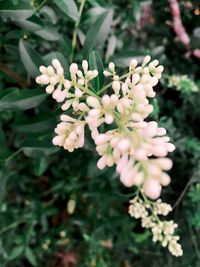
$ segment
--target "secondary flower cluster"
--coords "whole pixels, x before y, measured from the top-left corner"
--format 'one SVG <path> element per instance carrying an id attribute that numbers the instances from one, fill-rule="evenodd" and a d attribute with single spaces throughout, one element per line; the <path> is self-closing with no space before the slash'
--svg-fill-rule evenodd
<path id="1" fill-rule="evenodd" d="M 161 221 L 157 215 L 162 215 L 166 216 L 172 209 L 170 205 L 162 202 L 160 199 L 155 202 L 150 202 L 137 196 L 132 200 L 130 202 L 129 210 L 129 214 L 136 219 L 141 218 L 142 227 L 150 229 L 153 235 L 153 242 L 160 241 L 163 247 L 167 246 L 172 255 L 177 257 L 182 256 L 183 252 L 181 246 L 178 242 L 180 236 L 174 235 L 174 230 L 179 226 L 172 221 Z"/>
<path id="2" fill-rule="evenodd" d="M 137 186 L 143 191 L 145 195 L 152 199 L 157 199 L 161 193 L 162 186 L 167 186 L 170 182 L 170 177 L 166 173 L 172 166 L 172 161 L 166 157 L 168 152 L 172 152 L 175 148 L 166 134 L 166 130 L 158 126 L 157 122 L 145 120 L 154 109 L 148 98 L 156 97 L 153 88 L 158 82 L 163 71 L 163 66 L 156 60 L 151 61 L 150 56 L 146 56 L 141 66 L 138 66 L 137 62 L 134 58 L 130 63 L 128 73 L 120 77 L 117 75 L 114 63 L 109 63 L 108 69 L 104 71 L 105 80 L 111 78 L 111 82 L 96 92 L 91 84 L 92 80 L 98 76 L 98 70 L 90 70 L 87 61 L 83 59 L 81 71 L 76 63 L 71 64 L 69 70 L 70 78 L 66 79 L 64 75 L 64 71 L 59 61 L 55 58 L 52 62 L 52 66 L 41 66 L 40 70 L 42 74 L 36 78 L 36 82 L 46 86 L 46 92 L 53 95 L 52 96 L 57 102 L 62 103 L 61 109 L 65 112 L 60 118 L 61 122 L 57 126 L 55 130 L 56 135 L 53 139 L 53 144 L 62 147 L 70 152 L 77 148 L 84 147 L 84 130 L 86 125 L 88 126 L 100 157 L 97 164 L 99 169 L 116 165 L 116 171 L 119 173 L 121 182 L 127 187 Z M 109 88 L 109 93 L 103 93 Z M 99 127 L 103 125 L 108 125 L 108 127 Z"/>

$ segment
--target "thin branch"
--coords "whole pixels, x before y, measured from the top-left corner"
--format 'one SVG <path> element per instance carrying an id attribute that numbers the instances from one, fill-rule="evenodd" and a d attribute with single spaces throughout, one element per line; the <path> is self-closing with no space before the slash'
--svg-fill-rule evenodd
<path id="1" fill-rule="evenodd" d="M 194 49 L 194 51 L 191 47 L 191 41 L 189 35 L 188 35 L 182 22 L 180 10 L 179 4 L 177 0 L 168 0 L 170 5 L 170 8 L 173 19 L 173 28 L 177 36 L 180 41 L 188 51 L 192 54 L 197 58 L 200 59 L 200 49 Z"/>
<path id="2" fill-rule="evenodd" d="M 31 85 L 28 83 L 24 80 L 14 71 L 8 67 L 5 63 L 1 62 L 0 63 L 0 71 L 2 71 L 4 73 L 18 84 L 22 87 L 28 87 Z"/>

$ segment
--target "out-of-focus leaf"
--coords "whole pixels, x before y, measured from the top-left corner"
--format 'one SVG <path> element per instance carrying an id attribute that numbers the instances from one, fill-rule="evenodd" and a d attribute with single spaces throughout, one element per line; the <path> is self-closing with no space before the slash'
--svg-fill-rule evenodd
<path id="1" fill-rule="evenodd" d="M 103 65 L 99 52 L 95 51 L 92 51 L 89 56 L 89 61 L 90 69 L 94 70 L 94 69 L 98 70 L 98 75 L 93 81 L 95 82 L 93 83 L 96 90 L 98 90 L 103 86 L 104 80 L 103 70 Z"/>
<path id="2" fill-rule="evenodd" d="M 114 53 L 114 52 L 116 48 L 117 43 L 117 39 L 115 35 L 113 35 L 109 38 L 108 42 L 106 54 L 106 59 L 110 58 Z"/>
<path id="3" fill-rule="evenodd" d="M 33 108 L 39 105 L 47 96 L 42 89 L 38 89 L 32 90 L 25 89 L 21 90 L 13 88 L 13 92 L 10 92 L 6 95 L 0 99 L 0 110 L 11 109 L 16 109 L 25 110 Z"/>
<path id="4" fill-rule="evenodd" d="M 95 49 L 99 49 L 102 48 L 103 45 L 106 40 L 109 33 L 112 21 L 113 15 L 113 10 L 111 9 L 105 12 L 101 15 L 99 17 L 93 25 L 92 25 L 87 33 L 86 38 L 83 49 L 83 56 L 86 57 L 87 57 L 90 51 L 95 47 Z"/>
<path id="5" fill-rule="evenodd" d="M 0 144 L 1 152 L 6 149 L 6 141 L 5 134 L 2 128 L 1 121 L 0 123 Z"/>
<path id="6" fill-rule="evenodd" d="M 46 40 L 51 41 L 55 41 L 59 40 L 60 36 L 56 29 L 50 26 L 47 26 L 43 28 L 42 29 L 35 32 L 35 34 Z"/>
<path id="7" fill-rule="evenodd" d="M 48 143 L 45 139 L 44 141 L 40 136 L 38 137 L 31 137 L 23 142 L 21 145 L 23 149 L 24 154 L 30 157 L 34 157 L 35 158 L 47 156 L 56 153 L 59 149 L 59 148 L 53 145 L 49 139 L 49 141 Z"/>
<path id="8" fill-rule="evenodd" d="M 74 21 L 77 22 L 79 20 L 79 16 L 78 11 L 76 4 L 74 0 L 53 0 L 53 2 L 57 5 L 59 9 L 63 12 L 70 18 Z"/>
<path id="9" fill-rule="evenodd" d="M 56 24 L 57 20 L 58 20 L 57 16 L 55 12 L 51 7 L 47 6 L 43 6 L 41 10 L 40 11 L 52 24 Z"/>
<path id="10" fill-rule="evenodd" d="M 36 176 L 40 176 L 41 175 L 45 172 L 48 167 L 48 162 L 47 157 L 38 157 L 40 158 L 35 158 L 34 161 L 34 172 Z"/>
<path id="11" fill-rule="evenodd" d="M 27 30 L 34 32 L 40 30 L 44 27 L 44 25 L 41 19 L 38 17 L 34 15 L 29 18 L 27 19 L 21 19 L 16 21 L 15 24 L 16 24 L 21 27 Z"/>
<path id="12" fill-rule="evenodd" d="M 21 1 L 16 1 L 16 3 L 13 2 L 15 1 L 9 0 L 2 0 L 4 1 L 0 1 L 0 16 L 1 16 L 3 20 L 7 20 L 9 18 L 13 20 L 16 20 L 25 19 L 29 17 L 33 14 L 34 10 L 32 6 L 27 2 L 29 1 L 19 0 Z"/>
<path id="13" fill-rule="evenodd" d="M 25 255 L 28 260 L 31 264 L 33 266 L 37 266 L 36 259 L 36 258 L 32 251 L 28 246 L 25 251 Z"/>
<path id="14" fill-rule="evenodd" d="M 24 251 L 24 247 L 25 246 L 21 245 L 16 247 L 10 252 L 9 259 L 9 260 L 13 260 L 20 256 L 23 252 Z"/>
<path id="15" fill-rule="evenodd" d="M 133 58 L 137 60 L 139 64 L 142 63 L 143 60 L 146 55 L 150 54 L 150 52 L 146 50 L 144 51 L 130 51 L 118 54 L 112 57 L 111 58 L 111 59 L 116 65 L 120 67 L 124 67 L 129 66 L 130 62 Z"/>
<path id="16" fill-rule="evenodd" d="M 46 55 L 43 59 L 46 64 L 46 65 L 50 65 L 52 64 L 52 60 L 54 59 L 58 59 L 60 62 L 66 74 L 67 72 L 68 74 L 68 69 L 69 67 L 68 62 L 66 58 L 62 53 L 55 51 L 56 52 L 52 52 Z"/>
<path id="17" fill-rule="evenodd" d="M 40 118 L 40 115 L 38 118 L 36 117 L 33 119 L 29 119 L 27 120 L 13 125 L 13 128 L 17 131 L 23 133 L 36 133 L 43 132 L 49 129 L 53 129 L 54 125 L 54 121 L 51 117 L 47 118 Z"/>
<path id="18" fill-rule="evenodd" d="M 22 61 L 28 73 L 34 78 L 39 74 L 39 66 L 44 64 L 42 59 L 40 56 L 28 43 L 21 39 L 19 43 L 19 47 L 20 55 Z"/>

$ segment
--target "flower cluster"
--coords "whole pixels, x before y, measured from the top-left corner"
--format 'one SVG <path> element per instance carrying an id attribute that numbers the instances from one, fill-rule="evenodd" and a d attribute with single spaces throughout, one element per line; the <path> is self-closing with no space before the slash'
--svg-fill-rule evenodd
<path id="1" fill-rule="evenodd" d="M 141 186 L 148 197 L 155 199 L 160 196 L 162 186 L 167 186 L 170 182 L 170 178 L 164 171 L 169 170 L 172 166 L 172 161 L 166 157 L 168 152 L 172 152 L 175 148 L 173 144 L 169 142 L 170 138 L 166 136 L 166 130 L 158 125 L 156 121 L 144 121 L 152 111 L 153 108 L 148 99 L 154 97 L 155 93 L 153 87 L 157 84 L 163 70 L 163 66 L 160 66 L 157 60 L 150 62 L 150 56 L 145 56 L 142 66 L 137 66 L 137 61 L 133 59 L 130 64 L 129 72 L 120 78 L 116 73 L 114 62 L 109 63 L 108 70 L 103 71 L 106 77 L 112 77 L 112 82 L 109 84 L 112 89 L 111 94 L 104 94 L 101 97 L 90 89 L 90 81 L 98 75 L 98 70 L 88 70 L 88 63 L 85 59 L 82 63 L 82 72 L 76 63 L 71 64 L 69 69 L 70 75 L 70 80 L 64 78 L 64 71 L 59 61 L 55 58 L 52 62 L 52 66 L 45 67 L 41 65 L 40 70 L 42 74 L 36 79 L 37 83 L 46 85 L 46 91 L 58 102 L 62 102 L 62 109 L 65 111 L 72 107 L 74 113 L 79 118 L 75 118 L 67 115 L 61 115 L 61 123 L 58 124 L 55 130 L 57 135 L 53 140 L 53 144 L 60 146 L 71 152 L 76 148 L 81 148 L 84 144 L 84 127 L 86 123 L 90 128 L 92 137 L 96 145 L 96 149 L 100 157 L 97 165 L 101 170 L 106 166 L 112 166 L 116 163 L 116 170 L 120 175 L 120 179 L 123 184 L 128 187 L 135 186 Z M 102 133 L 98 129 L 103 124 L 112 125 L 111 129 Z"/>
<path id="2" fill-rule="evenodd" d="M 181 246 L 177 241 L 179 240 L 179 236 L 173 234 L 178 225 L 172 221 L 161 221 L 157 215 L 162 215 L 166 216 L 172 209 L 170 205 L 162 202 L 160 199 L 155 202 L 148 201 L 144 196 L 144 200 L 138 196 L 131 200 L 130 203 L 129 210 L 129 214 L 133 217 L 137 219 L 141 218 L 142 227 L 150 229 L 153 235 L 153 242 L 160 241 L 163 247 L 167 246 L 172 255 L 177 257 L 182 256 L 183 252 Z"/>
<path id="3" fill-rule="evenodd" d="M 188 94 L 195 92 L 198 92 L 199 90 L 198 86 L 196 85 L 194 81 L 189 78 L 188 75 L 170 75 L 172 76 L 167 76 L 168 84 L 168 86 L 174 88 L 178 91 L 182 91 L 180 92 Z"/>
<path id="4" fill-rule="evenodd" d="M 89 128 L 93 139 L 96 146 L 96 150 L 100 157 L 97 163 L 99 169 L 116 165 L 116 170 L 120 176 L 120 181 L 127 187 L 137 186 L 148 197 L 152 199 L 157 199 L 161 193 L 162 186 L 167 186 L 170 182 L 170 178 L 166 172 L 172 168 L 172 161 L 167 157 L 168 153 L 173 151 L 175 148 L 166 134 L 166 130 L 158 125 L 156 121 L 145 120 L 154 109 L 149 99 L 155 97 L 155 92 L 153 88 L 158 82 L 164 69 L 157 60 L 151 61 L 150 56 L 146 56 L 140 67 L 135 59 L 131 60 L 128 72 L 120 77 L 117 75 L 114 63 L 109 63 L 108 69 L 104 71 L 105 80 L 110 79 L 112 80 L 97 92 L 96 92 L 91 84 L 92 80 L 98 76 L 98 70 L 90 70 L 87 61 L 83 59 L 81 71 L 76 63 L 72 63 L 69 69 L 70 79 L 66 79 L 64 75 L 64 71 L 59 61 L 54 59 L 51 66 L 41 66 L 40 70 L 42 74 L 36 78 L 36 82 L 46 86 L 46 92 L 50 94 L 58 103 L 62 103 L 61 109 L 71 115 L 62 114 L 60 118 L 61 122 L 57 126 L 55 130 L 56 135 L 53 139 L 53 144 L 62 147 L 70 152 L 77 148 L 84 147 L 84 131 L 86 124 Z M 135 203 L 135 217 L 140 218 L 141 213 L 147 218 L 145 210 L 141 208 L 141 205 Z M 154 213 L 166 215 L 166 206 L 162 204 L 154 207 Z M 104 92 L 109 88 L 109 93 Z M 103 125 L 108 127 L 99 127 Z"/>

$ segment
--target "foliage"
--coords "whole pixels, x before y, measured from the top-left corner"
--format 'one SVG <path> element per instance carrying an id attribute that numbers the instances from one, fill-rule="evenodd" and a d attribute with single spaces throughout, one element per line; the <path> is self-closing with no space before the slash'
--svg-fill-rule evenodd
<path id="1" fill-rule="evenodd" d="M 88 0 L 84 1 L 64 0 L 45 1 L 39 0 L 0 0 L 1 29 L 0 34 L 0 47 L 1 51 L 0 66 L 0 142 L 1 146 L 0 161 L 1 168 L 0 173 L 0 261 L 2 267 L 43 266 L 74 266 L 123 267 L 134 266 L 138 267 L 145 266 L 151 258 L 151 266 L 180 267 L 199 266 L 200 260 L 199 244 L 200 230 L 199 192 L 200 136 L 199 125 L 200 119 L 199 60 L 187 52 L 185 47 L 178 41 L 170 24 L 171 14 L 167 1 L 114 0 Z M 166 129 L 176 146 L 176 150 L 173 154 L 174 166 L 171 172 L 172 184 L 163 192 L 163 198 L 176 207 L 172 213 L 171 218 L 177 221 L 185 256 L 178 259 L 173 258 L 158 246 L 151 243 L 150 232 L 141 228 L 139 224 L 127 215 L 128 201 L 134 195 L 131 191 L 122 187 L 114 170 L 107 169 L 103 171 L 97 170 L 95 149 L 88 135 L 85 147 L 71 154 L 55 147 L 51 142 L 60 112 L 51 99 L 46 97 L 44 90 L 37 86 L 34 80 L 39 73 L 37 68 L 43 64 L 48 66 L 53 58 L 58 58 L 68 76 L 68 65 L 74 61 L 81 62 L 84 58 L 89 60 L 91 67 L 103 71 L 102 62 L 112 61 L 120 68 L 126 67 L 134 56 L 140 63 L 146 53 L 158 59 L 165 68 L 166 77 L 156 87 L 158 98 L 153 102 L 154 108 L 153 117 Z M 183 24 L 190 36 L 193 48 L 200 48 L 199 21 L 199 1 L 188 1 L 180 0 L 180 4 Z M 179 88 L 170 84 L 168 78 L 173 75 L 180 77 L 187 75 Z M 101 88 L 103 76 L 94 82 L 97 87 Z"/>

